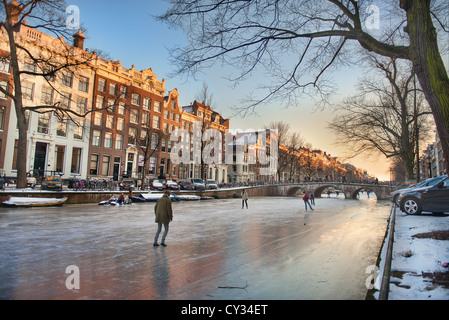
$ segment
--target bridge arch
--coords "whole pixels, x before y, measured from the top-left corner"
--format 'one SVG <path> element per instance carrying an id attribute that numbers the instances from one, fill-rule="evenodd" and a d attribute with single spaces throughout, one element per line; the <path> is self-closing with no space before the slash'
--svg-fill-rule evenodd
<path id="1" fill-rule="evenodd" d="M 293 197 L 297 196 L 299 192 L 302 193 L 304 193 L 306 191 L 304 187 L 296 186 L 292 187 L 287 190 L 287 196 L 289 197 Z"/>
<path id="2" fill-rule="evenodd" d="M 329 188 L 334 188 L 332 189 L 338 190 L 342 193 L 344 193 L 344 189 L 343 191 L 342 188 L 337 185 L 333 184 L 323 184 L 325 185 L 321 185 L 314 189 L 313 192 L 316 198 L 320 198 L 323 191 Z"/>
<path id="3" fill-rule="evenodd" d="M 365 192 L 369 191 L 368 197 L 370 198 L 374 198 L 374 197 L 379 199 L 379 196 L 375 188 L 359 187 L 354 189 L 353 189 L 349 191 L 347 195 L 345 192 L 345 197 L 349 196 L 349 199 L 356 199 L 358 198 L 358 194 L 362 191 L 366 191 Z"/>

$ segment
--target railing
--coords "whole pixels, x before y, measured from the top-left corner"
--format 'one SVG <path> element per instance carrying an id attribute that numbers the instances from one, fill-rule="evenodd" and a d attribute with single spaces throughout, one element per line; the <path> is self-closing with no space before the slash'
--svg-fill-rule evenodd
<path id="1" fill-rule="evenodd" d="M 397 204 L 393 203 L 391 216 L 390 217 L 390 223 L 388 231 L 388 242 L 386 255 L 384 269 L 383 269 L 381 286 L 379 294 L 379 300 L 388 300 L 390 280 L 391 270 L 392 259 L 393 247 L 394 237 L 395 223 L 395 219 L 396 205 Z"/>

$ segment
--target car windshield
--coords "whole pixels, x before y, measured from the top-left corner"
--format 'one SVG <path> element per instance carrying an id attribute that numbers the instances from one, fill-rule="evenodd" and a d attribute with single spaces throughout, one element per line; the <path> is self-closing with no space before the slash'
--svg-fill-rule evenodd
<path id="1" fill-rule="evenodd" d="M 203 183 L 203 180 L 201 179 L 194 179 L 191 181 L 198 183 Z"/>

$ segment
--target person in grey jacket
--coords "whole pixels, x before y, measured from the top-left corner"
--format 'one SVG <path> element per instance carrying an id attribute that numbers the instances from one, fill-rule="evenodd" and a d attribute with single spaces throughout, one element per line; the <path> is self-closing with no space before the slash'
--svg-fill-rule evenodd
<path id="1" fill-rule="evenodd" d="M 172 205 L 170 197 L 171 193 L 171 190 L 166 190 L 164 194 L 157 202 L 154 208 L 155 214 L 155 222 L 158 223 L 158 228 L 156 234 L 154 238 L 153 246 L 159 246 L 158 241 L 159 236 L 163 225 L 164 225 L 164 232 L 162 236 L 161 243 L 162 246 L 166 246 L 165 241 L 167 235 L 169 230 L 169 224 L 173 218 Z"/>

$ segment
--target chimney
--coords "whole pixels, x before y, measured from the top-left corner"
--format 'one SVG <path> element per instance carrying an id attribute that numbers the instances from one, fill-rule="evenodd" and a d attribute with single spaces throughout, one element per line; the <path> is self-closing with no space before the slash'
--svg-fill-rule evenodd
<path id="1" fill-rule="evenodd" d="M 84 45 L 84 41 L 86 38 L 82 33 L 80 28 L 77 33 L 73 35 L 74 39 L 74 47 L 76 47 L 82 50 L 85 50 L 83 49 Z"/>

